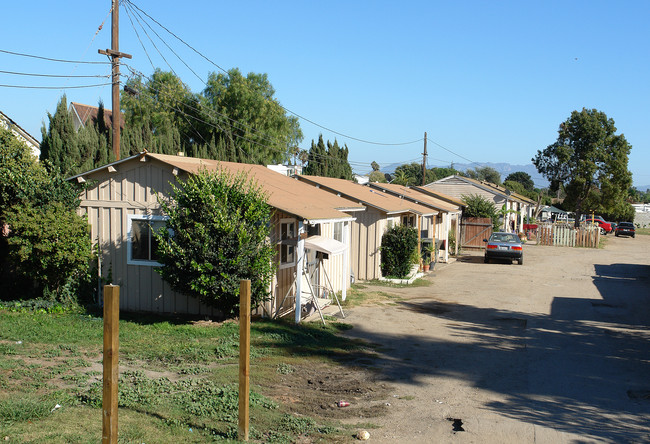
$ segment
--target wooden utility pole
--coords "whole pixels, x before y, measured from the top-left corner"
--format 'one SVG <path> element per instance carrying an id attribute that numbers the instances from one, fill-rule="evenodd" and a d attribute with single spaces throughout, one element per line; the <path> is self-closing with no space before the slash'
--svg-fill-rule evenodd
<path id="1" fill-rule="evenodd" d="M 104 288 L 104 305 L 103 314 L 104 318 L 103 341 L 103 404 L 102 408 L 103 412 L 102 425 L 102 444 L 117 444 L 118 440 L 118 388 L 119 368 L 118 364 L 119 350 L 119 286 L 107 285 Z"/>
<path id="2" fill-rule="evenodd" d="M 424 186 L 426 183 L 425 184 L 426 178 L 426 171 L 427 151 L 427 134 L 425 131 L 424 136 L 424 150 L 423 154 L 422 175 L 422 184 L 420 185 Z"/>
<path id="3" fill-rule="evenodd" d="M 120 99 L 120 78 L 119 59 L 122 57 L 132 59 L 131 55 L 119 52 L 119 0 L 112 0 L 112 26 L 111 49 L 102 50 L 98 50 L 99 53 L 111 57 L 112 63 L 112 143 L 113 153 L 116 160 L 120 160 L 120 130 L 121 122 Z"/>
<path id="4" fill-rule="evenodd" d="M 239 379 L 239 407 L 238 436 L 240 440 L 249 441 L 249 400 L 250 352 L 250 324 L 251 302 L 251 280 L 240 280 L 240 315 L 239 319 L 240 333 Z"/>

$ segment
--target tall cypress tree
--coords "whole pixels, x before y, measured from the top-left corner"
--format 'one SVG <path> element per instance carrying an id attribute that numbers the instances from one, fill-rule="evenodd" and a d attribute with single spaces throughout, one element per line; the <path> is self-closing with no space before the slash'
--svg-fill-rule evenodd
<path id="1" fill-rule="evenodd" d="M 48 112 L 49 127 L 46 129 L 44 124 L 41 130 L 42 134 L 41 151 L 40 159 L 49 161 L 53 166 L 58 167 L 64 176 L 68 176 L 77 173 L 81 163 L 81 155 L 77 141 L 77 135 L 74 129 L 72 114 L 68 109 L 66 96 L 64 95 L 58 104 L 54 116 Z"/>

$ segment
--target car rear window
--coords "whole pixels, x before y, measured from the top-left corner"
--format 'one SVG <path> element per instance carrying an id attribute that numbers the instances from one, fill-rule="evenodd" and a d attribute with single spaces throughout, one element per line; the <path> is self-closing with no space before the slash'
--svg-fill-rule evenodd
<path id="1" fill-rule="evenodd" d="M 504 233 L 496 233 L 491 236 L 490 240 L 494 242 L 512 242 L 519 243 L 520 241 L 519 237 L 518 236 L 514 234 Z"/>

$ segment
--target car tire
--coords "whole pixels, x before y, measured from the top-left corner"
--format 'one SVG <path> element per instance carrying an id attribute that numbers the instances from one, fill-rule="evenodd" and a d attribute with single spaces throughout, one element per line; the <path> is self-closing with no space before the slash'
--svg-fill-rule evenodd
<path id="1" fill-rule="evenodd" d="M 617 233 L 614 234 L 616 235 L 614 236 L 619 237 L 619 234 Z"/>
<path id="2" fill-rule="evenodd" d="M 600 228 L 600 234 L 605 235 L 607 235 L 607 233 L 605 229 L 604 228 Z"/>
<path id="3" fill-rule="evenodd" d="M 487 263 L 485 264 L 489 263 L 489 259 L 486 257 L 484 257 L 484 263 Z"/>
<path id="4" fill-rule="evenodd" d="M 523 265 L 523 257 L 519 259 L 518 258 L 518 263 L 519 265 Z"/>

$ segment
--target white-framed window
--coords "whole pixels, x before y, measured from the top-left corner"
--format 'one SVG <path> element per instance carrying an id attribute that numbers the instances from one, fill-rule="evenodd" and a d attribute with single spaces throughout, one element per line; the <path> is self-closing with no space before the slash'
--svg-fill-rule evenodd
<path id="1" fill-rule="evenodd" d="M 297 240 L 296 219 L 280 219 L 280 269 L 289 267 L 296 264 L 296 242 Z"/>
<path id="2" fill-rule="evenodd" d="M 333 238 L 338 241 L 343 243 L 343 222 L 336 222 L 334 223 L 333 232 Z"/>
<path id="3" fill-rule="evenodd" d="M 164 216 L 128 215 L 127 252 L 127 265 L 159 266 L 163 265 L 158 262 L 157 249 L 158 244 L 155 238 L 152 234 L 152 229 L 156 231 L 164 228 L 168 217 Z"/>
<path id="4" fill-rule="evenodd" d="M 415 216 L 411 215 L 404 215 L 403 217 L 402 224 L 407 226 L 410 227 L 415 227 Z"/>

